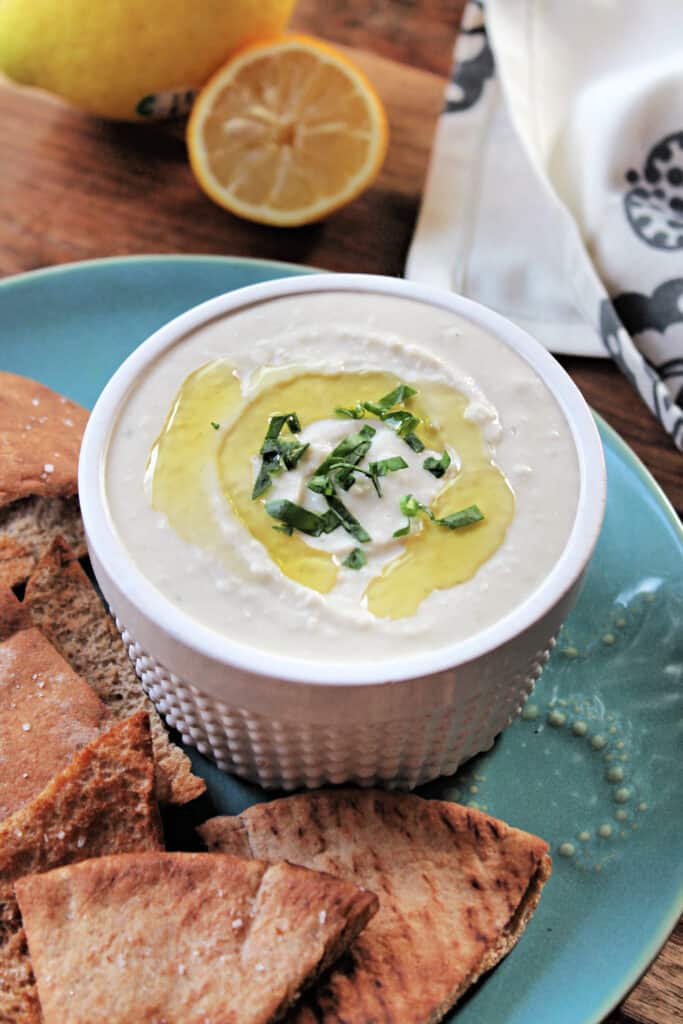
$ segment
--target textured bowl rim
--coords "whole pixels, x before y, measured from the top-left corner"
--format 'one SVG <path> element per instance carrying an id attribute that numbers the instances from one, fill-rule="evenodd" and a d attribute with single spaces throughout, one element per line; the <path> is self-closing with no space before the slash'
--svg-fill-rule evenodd
<path id="1" fill-rule="evenodd" d="M 359 274 L 316 274 L 268 281 L 240 288 L 197 305 L 160 328 L 129 355 L 106 385 L 94 407 L 84 434 L 79 464 L 79 497 L 88 542 L 104 571 L 142 615 L 178 643 L 206 658 L 254 674 L 305 684 L 359 685 L 389 683 L 438 673 L 475 660 L 523 633 L 555 606 L 582 573 L 598 540 L 606 501 L 606 473 L 602 446 L 592 414 L 576 385 L 552 355 L 535 339 L 500 315 L 471 300 L 445 291 L 396 278 Z M 203 625 L 169 601 L 137 567 L 113 525 L 105 496 L 104 471 L 111 429 L 134 380 L 169 347 L 202 324 L 251 305 L 294 294 L 301 295 L 323 291 L 376 293 L 416 300 L 459 315 L 487 330 L 520 355 L 533 369 L 553 394 L 566 417 L 575 445 L 579 471 L 579 493 L 575 520 L 564 551 L 542 583 L 506 616 L 469 638 L 428 651 L 370 662 L 366 660 L 356 663 L 293 657 L 270 653 L 235 641 Z"/>

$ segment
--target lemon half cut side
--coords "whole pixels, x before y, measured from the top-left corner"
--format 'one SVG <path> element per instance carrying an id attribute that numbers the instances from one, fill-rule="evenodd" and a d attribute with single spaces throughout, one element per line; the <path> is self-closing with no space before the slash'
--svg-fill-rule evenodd
<path id="1" fill-rule="evenodd" d="M 386 152 L 388 136 L 386 113 L 370 81 L 345 55 L 319 40 L 300 35 L 290 35 L 249 46 L 233 57 L 210 80 L 197 96 L 188 125 L 187 140 L 191 165 L 199 185 L 216 203 L 244 218 L 268 225 L 297 226 L 319 220 L 357 196 L 377 176 Z"/>

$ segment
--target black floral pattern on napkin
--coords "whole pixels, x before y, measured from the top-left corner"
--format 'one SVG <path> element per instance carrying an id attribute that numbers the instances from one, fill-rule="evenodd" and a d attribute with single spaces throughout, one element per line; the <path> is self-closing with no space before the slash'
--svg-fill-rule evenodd
<path id="1" fill-rule="evenodd" d="M 683 450 L 683 410 L 681 406 L 681 391 L 675 401 L 671 389 L 677 363 L 683 362 L 679 359 L 664 360 L 655 368 L 634 343 L 634 339 L 645 331 L 653 328 L 661 333 L 673 324 L 683 320 L 679 302 L 671 304 L 672 294 L 683 296 L 683 280 L 676 279 L 661 286 L 649 297 L 636 293 L 626 293 L 612 300 L 605 298 L 599 305 L 599 325 L 602 339 L 609 354 L 670 435 L 676 447 Z M 625 318 L 631 318 L 631 325 L 625 325 Z M 683 365 L 678 371 L 683 375 Z"/>
<path id="2" fill-rule="evenodd" d="M 639 238 L 647 244 L 660 249 L 673 251 L 683 249 L 683 131 L 667 135 L 652 147 L 640 172 L 632 168 L 626 175 L 627 182 L 633 186 L 624 196 L 624 206 L 629 223 Z"/>
<path id="3" fill-rule="evenodd" d="M 456 61 L 452 71 L 445 99 L 444 113 L 456 113 L 468 109 L 476 104 L 481 96 L 487 79 L 493 77 L 495 69 L 493 54 L 488 41 L 484 18 L 483 4 L 471 1 L 465 9 L 456 51 Z"/>

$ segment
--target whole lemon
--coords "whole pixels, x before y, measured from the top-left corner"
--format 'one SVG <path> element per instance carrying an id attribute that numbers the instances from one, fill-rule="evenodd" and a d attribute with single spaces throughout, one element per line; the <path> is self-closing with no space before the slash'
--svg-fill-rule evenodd
<path id="1" fill-rule="evenodd" d="M 136 120 L 182 113 L 189 107 L 193 94 L 236 49 L 248 43 L 279 34 L 284 28 L 296 0 L 0 0 L 0 70 L 17 83 L 43 88 L 88 111 L 113 119 Z"/>

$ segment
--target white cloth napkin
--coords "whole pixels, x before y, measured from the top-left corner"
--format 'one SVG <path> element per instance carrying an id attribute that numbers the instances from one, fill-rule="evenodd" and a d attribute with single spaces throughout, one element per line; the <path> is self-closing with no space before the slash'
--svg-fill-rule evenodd
<path id="1" fill-rule="evenodd" d="M 439 120 L 421 212 L 406 266 L 406 277 L 453 290 L 491 306 L 526 329 L 555 353 L 612 357 L 683 451 L 683 0 L 487 0 L 486 7 L 474 0 L 465 10 L 443 114 Z"/>

